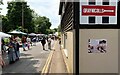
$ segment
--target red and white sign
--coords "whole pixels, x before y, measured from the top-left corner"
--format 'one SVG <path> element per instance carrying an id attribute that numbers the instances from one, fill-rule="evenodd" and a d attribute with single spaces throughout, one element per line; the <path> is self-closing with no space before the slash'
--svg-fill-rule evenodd
<path id="1" fill-rule="evenodd" d="M 116 7 L 114 6 L 99 6 L 87 5 L 83 5 L 82 8 L 82 16 L 115 16 L 116 11 Z"/>

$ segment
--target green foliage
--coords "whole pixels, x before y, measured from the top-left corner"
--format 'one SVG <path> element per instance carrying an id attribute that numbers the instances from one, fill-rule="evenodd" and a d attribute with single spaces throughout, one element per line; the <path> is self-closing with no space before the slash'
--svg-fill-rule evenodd
<path id="1" fill-rule="evenodd" d="M 43 17 L 39 16 L 37 17 L 36 17 L 35 21 L 34 19 L 36 30 L 36 32 L 39 33 L 45 34 L 49 34 L 49 31 L 51 30 L 49 30 L 51 26 L 51 23 L 49 22 L 49 18 L 48 18 L 44 16 Z"/>
<path id="2" fill-rule="evenodd" d="M 56 32 L 58 31 L 58 28 L 56 28 L 52 29 Z"/>
<path id="3" fill-rule="evenodd" d="M 61 26 L 59 24 L 58 28 L 58 32 L 61 32 Z"/>
<path id="4" fill-rule="evenodd" d="M 0 5 L 3 4 L 3 0 L 0 0 Z"/>
<path id="5" fill-rule="evenodd" d="M 8 16 L 2 16 L 2 31 L 7 33 L 10 29 L 8 21 L 9 21 L 7 17 Z"/>
<path id="6" fill-rule="evenodd" d="M 30 32 L 34 32 L 35 28 L 34 30 L 34 23 L 32 19 L 33 19 L 32 12 L 32 11 L 27 4 L 27 2 L 14 2 L 12 1 L 8 3 L 8 8 L 7 6 L 8 12 L 6 16 L 7 18 L 4 17 L 3 20 L 3 27 L 4 29 L 7 25 L 8 27 L 3 31 L 7 32 L 11 30 L 14 30 L 20 28 L 22 25 L 22 15 L 23 17 L 23 24 L 24 24 L 21 30 L 25 32 L 32 33 Z M 22 14 L 23 11 L 23 16 Z"/>
<path id="7" fill-rule="evenodd" d="M 3 32 L 8 32 L 12 30 L 16 30 L 16 29 L 24 32 L 31 33 L 39 33 L 46 34 L 53 33 L 53 31 L 49 28 L 51 27 L 51 23 L 47 17 L 43 16 L 42 17 L 37 15 L 35 12 L 36 11 L 31 10 L 29 6 L 28 7 L 27 2 L 16 2 L 12 1 L 8 3 L 8 8 L 7 6 L 8 12 L 6 16 L 3 16 L 2 20 L 3 26 Z M 25 25 L 22 25 L 22 18 L 24 23 L 23 24 Z"/>

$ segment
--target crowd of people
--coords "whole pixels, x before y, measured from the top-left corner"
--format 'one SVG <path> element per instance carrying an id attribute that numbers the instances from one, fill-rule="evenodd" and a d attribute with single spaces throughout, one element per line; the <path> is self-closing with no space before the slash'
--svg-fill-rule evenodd
<path id="1" fill-rule="evenodd" d="M 2 54 L 6 53 L 7 50 L 8 52 L 7 51 L 8 55 L 9 64 L 15 63 L 14 62 L 19 60 L 20 54 L 19 48 L 19 44 L 16 38 L 17 37 L 11 37 L 10 39 L 9 37 L 9 42 L 7 43 L 6 44 L 2 38 Z M 6 45 L 8 48 L 6 50 Z"/>
<path id="2" fill-rule="evenodd" d="M 13 37 L 9 38 L 9 42 L 6 43 L 2 38 L 2 54 L 6 53 L 7 51 L 8 56 L 9 64 L 13 64 L 14 63 L 20 59 L 20 48 L 19 50 L 20 44 L 20 40 L 19 42 L 18 38 L 21 39 L 17 36 L 18 37 L 13 36 L 15 37 L 11 36 Z M 30 46 L 33 46 L 33 43 L 36 42 L 41 42 L 43 49 L 43 50 L 47 50 L 45 48 L 46 41 L 48 44 L 48 49 L 51 50 L 52 49 L 51 45 L 52 41 L 56 38 L 50 36 L 46 37 L 43 37 L 39 39 L 35 38 L 33 38 L 22 36 L 21 41 L 21 45 L 23 46 L 21 46 L 23 49 L 23 51 L 26 51 L 26 46 L 28 49 L 29 50 L 30 50 Z M 5 64 L 5 63 L 2 58 L 1 56 L 0 58 L 1 60 L 0 65 L 4 66 Z"/>

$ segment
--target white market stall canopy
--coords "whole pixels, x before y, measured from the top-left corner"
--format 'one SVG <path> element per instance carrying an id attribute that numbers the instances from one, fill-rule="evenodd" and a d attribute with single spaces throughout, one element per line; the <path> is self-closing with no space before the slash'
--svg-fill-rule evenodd
<path id="1" fill-rule="evenodd" d="M 19 34 L 26 35 L 28 34 L 20 31 L 15 30 L 11 32 L 9 32 L 7 33 L 14 34 Z"/>
<path id="2" fill-rule="evenodd" d="M 0 33 L 0 37 L 11 37 L 11 35 L 1 32 Z"/>
<path id="3" fill-rule="evenodd" d="M 31 33 L 27 35 L 31 36 L 36 36 L 38 34 L 33 33 Z"/>

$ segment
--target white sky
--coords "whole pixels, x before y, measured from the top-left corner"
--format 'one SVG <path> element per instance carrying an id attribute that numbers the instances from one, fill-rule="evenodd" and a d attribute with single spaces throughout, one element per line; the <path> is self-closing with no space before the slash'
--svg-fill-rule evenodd
<path id="1" fill-rule="evenodd" d="M 60 16 L 58 15 L 59 9 L 59 0 L 24 0 L 27 1 L 29 6 L 30 6 L 30 8 L 34 10 L 37 14 L 41 16 L 45 16 L 49 18 L 51 23 L 52 23 L 51 29 L 56 28 L 57 28 L 60 23 Z M 0 6 L 2 8 L 1 13 L 2 15 L 6 15 L 7 11 L 7 7 L 6 9 L 7 5 L 7 3 L 8 1 L 12 1 L 12 0 L 3 0 L 4 3 L 5 4 Z"/>

